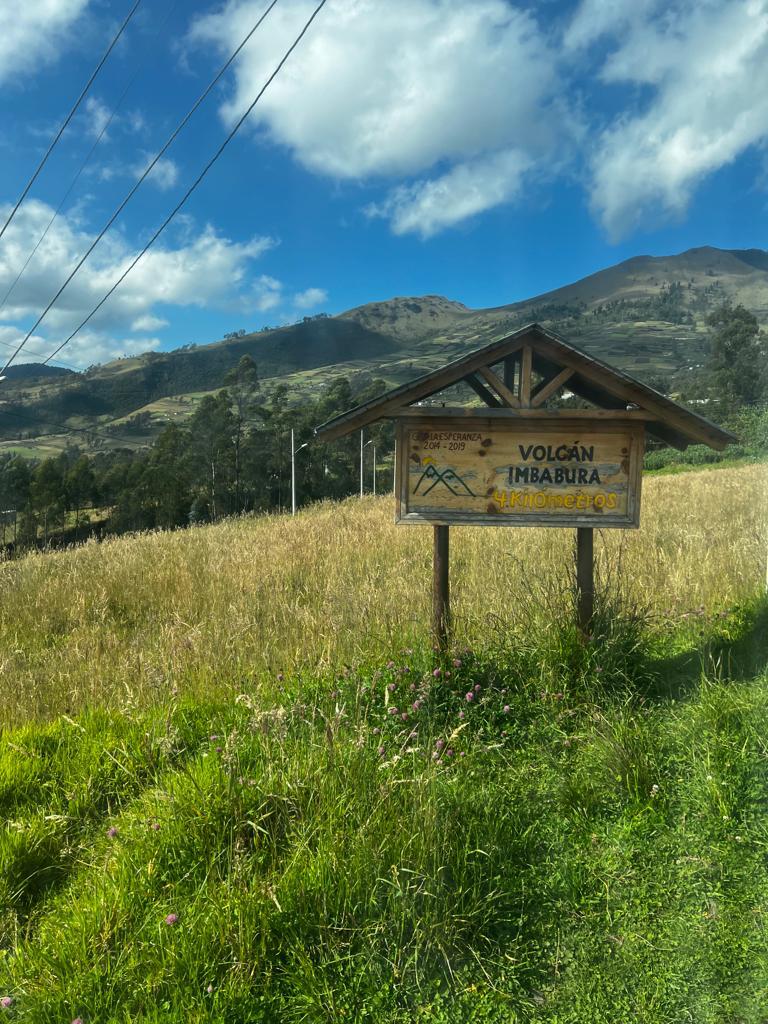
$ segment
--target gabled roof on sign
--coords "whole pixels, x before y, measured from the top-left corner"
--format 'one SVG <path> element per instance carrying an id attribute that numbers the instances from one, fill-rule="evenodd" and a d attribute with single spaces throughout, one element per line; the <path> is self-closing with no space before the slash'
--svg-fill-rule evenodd
<path id="1" fill-rule="evenodd" d="M 567 389 L 601 408 L 618 410 L 636 407 L 646 413 L 648 432 L 681 449 L 698 442 L 720 450 L 738 439 L 700 415 L 685 408 L 624 372 L 601 361 L 570 344 L 536 322 L 421 376 L 316 427 L 315 434 L 319 441 L 330 442 L 380 419 L 402 416 L 406 407 L 431 396 L 467 378 L 476 390 L 486 390 L 473 375 L 528 348 L 531 369 L 551 379 L 560 371 L 568 369 Z M 510 407 L 503 412 L 510 417 L 532 415 L 530 409 Z M 508 404 L 487 392 L 498 405 Z M 435 414 L 450 412 L 436 407 Z"/>

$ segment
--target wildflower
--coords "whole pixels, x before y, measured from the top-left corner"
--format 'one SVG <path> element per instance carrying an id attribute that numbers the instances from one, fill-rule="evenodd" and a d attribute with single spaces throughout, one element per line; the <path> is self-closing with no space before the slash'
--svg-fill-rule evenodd
<path id="1" fill-rule="evenodd" d="M 384 746 L 379 746 L 378 750 L 378 754 L 381 758 L 385 755 L 386 749 Z"/>
<path id="2" fill-rule="evenodd" d="M 465 712 L 462 710 L 461 709 L 458 713 L 459 720 L 460 719 L 464 719 L 465 717 Z"/>
<path id="3" fill-rule="evenodd" d="M 212 994 L 213 990 L 213 985 L 211 984 L 209 984 L 206 990 L 208 994 Z"/>
<path id="4" fill-rule="evenodd" d="M 442 671 L 439 667 L 434 669 L 432 674 L 435 678 L 439 677 L 442 673 Z"/>
<path id="5" fill-rule="evenodd" d="M 455 755 L 453 749 L 450 748 L 446 750 L 445 755 L 447 758 L 451 758 Z"/>
<path id="6" fill-rule="evenodd" d="M 397 707 L 393 706 L 388 709 L 388 714 L 391 715 L 395 715 L 399 713 L 399 709 Z"/>
<path id="7" fill-rule="evenodd" d="M 178 921 L 178 915 L 175 913 L 170 913 L 164 918 L 164 923 L 169 926 L 175 925 Z"/>
<path id="8" fill-rule="evenodd" d="M 651 798 L 656 797 L 659 792 L 660 787 L 656 784 L 654 784 L 651 788 L 650 792 Z"/>
<path id="9" fill-rule="evenodd" d="M 373 735 L 380 735 L 381 731 L 379 727 L 374 727 L 372 731 Z"/>
<path id="10" fill-rule="evenodd" d="M 413 651 L 411 648 L 407 648 L 402 652 L 407 656 L 408 656 L 412 655 Z"/>
<path id="11" fill-rule="evenodd" d="M 396 683 L 392 682 L 387 685 L 387 690 L 391 693 L 395 692 L 396 688 Z"/>
<path id="12" fill-rule="evenodd" d="M 12 997 L 6 995 L 0 999 L 0 1006 L 5 1009 L 9 1009 L 13 1004 L 14 1001 Z"/>
<path id="13" fill-rule="evenodd" d="M 333 690 L 330 695 L 332 700 L 334 700 L 338 698 L 338 692 L 337 690 Z"/>
<path id="14" fill-rule="evenodd" d="M 460 757 L 465 757 L 465 751 L 461 751 L 460 753 Z"/>
<path id="15" fill-rule="evenodd" d="M 111 826 L 106 833 L 109 838 L 115 838 L 118 834 L 118 830 L 115 826 Z"/>
<path id="16" fill-rule="evenodd" d="M 412 682 L 409 687 L 410 692 L 415 692 L 417 688 L 415 682 Z"/>
<path id="17" fill-rule="evenodd" d="M 386 665 L 387 669 L 392 669 L 395 667 L 395 663 L 393 660 L 389 660 Z"/>
<path id="18" fill-rule="evenodd" d="M 219 735 L 217 734 L 213 734 L 209 736 L 209 738 L 210 742 L 214 742 L 218 740 L 219 739 Z"/>
<path id="19" fill-rule="evenodd" d="M 278 672 L 277 676 L 277 680 L 282 682 L 284 679 L 284 675 L 282 672 Z"/>
<path id="20" fill-rule="evenodd" d="M 510 705 L 506 704 L 505 704 L 503 708 L 503 713 L 505 714 L 509 714 L 511 710 L 511 709 Z"/>
<path id="21" fill-rule="evenodd" d="M 82 1018 L 78 1017 L 76 1019 L 75 1017 L 71 1023 L 72 1024 L 83 1024 Z"/>
<path id="22" fill-rule="evenodd" d="M 481 689 L 481 685 L 480 684 L 476 684 L 474 688 L 474 692 L 477 693 L 479 693 Z"/>
<path id="23" fill-rule="evenodd" d="M 435 745 L 438 750 L 442 750 L 445 745 L 445 740 L 441 739 L 443 738 L 438 738 L 435 744 Z"/>
<path id="24" fill-rule="evenodd" d="M 421 705 L 421 701 L 417 699 L 417 700 L 413 702 L 412 707 L 413 711 L 417 711 L 420 709 Z"/>
<path id="25" fill-rule="evenodd" d="M 435 750 L 432 754 L 432 760 L 435 761 L 439 760 L 440 756 L 439 752 Z"/>
<path id="26" fill-rule="evenodd" d="M 465 700 L 468 702 L 472 702 L 474 699 L 474 692 L 470 691 L 468 692 L 467 692 L 465 696 Z"/>
<path id="27" fill-rule="evenodd" d="M 408 721 L 409 716 L 407 712 L 402 712 L 400 717 L 402 721 Z"/>
<path id="28" fill-rule="evenodd" d="M 460 668 L 462 663 L 460 659 L 457 658 L 453 660 L 453 666 L 456 668 Z"/>
<path id="29" fill-rule="evenodd" d="M 161 825 L 157 822 L 153 822 L 155 823 L 152 823 L 151 827 L 153 831 L 158 831 L 161 829 Z"/>

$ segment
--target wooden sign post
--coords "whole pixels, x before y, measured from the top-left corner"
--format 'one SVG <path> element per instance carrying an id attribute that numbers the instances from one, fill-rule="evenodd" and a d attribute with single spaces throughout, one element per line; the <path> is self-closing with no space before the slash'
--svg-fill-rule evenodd
<path id="1" fill-rule="evenodd" d="M 327 442 L 384 417 L 397 423 L 395 486 L 396 523 L 434 525 L 433 594 L 433 633 L 438 647 L 445 648 L 450 636 L 449 579 L 449 527 L 455 525 L 576 528 L 576 606 L 578 627 L 588 636 L 594 617 L 594 529 L 639 527 L 643 457 L 646 431 L 679 448 L 699 442 L 721 450 L 737 438 L 633 378 L 593 358 L 534 324 L 400 387 L 317 428 L 316 437 Z M 461 381 L 486 404 L 483 408 L 424 405 L 424 400 Z M 592 404 L 593 408 L 543 408 L 567 385 L 570 393 Z"/>
<path id="2" fill-rule="evenodd" d="M 642 458 L 644 447 L 644 422 L 622 418 L 588 424 L 556 414 L 545 418 L 473 417 L 471 423 L 424 409 L 398 421 L 396 479 L 397 523 L 434 523 L 433 633 L 438 647 L 446 646 L 449 636 L 448 534 L 449 524 L 577 527 L 576 581 L 578 626 L 585 635 L 590 632 L 594 611 L 593 527 L 635 528 L 639 522 Z"/>

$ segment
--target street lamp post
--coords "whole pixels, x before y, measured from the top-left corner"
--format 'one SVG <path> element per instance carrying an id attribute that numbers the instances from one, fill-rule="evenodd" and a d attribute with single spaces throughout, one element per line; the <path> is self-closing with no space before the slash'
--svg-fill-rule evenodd
<path id="1" fill-rule="evenodd" d="M 364 495 L 364 449 L 369 445 L 374 443 L 374 438 L 364 443 L 363 436 L 363 430 L 361 430 L 360 443 L 360 498 L 362 499 Z M 374 485 L 374 494 L 375 492 L 375 483 Z M 374 474 L 375 472 L 375 465 L 374 467 Z"/>
<path id="2" fill-rule="evenodd" d="M 295 464 L 295 457 L 297 453 L 308 446 L 309 442 L 305 442 L 297 448 L 295 448 L 294 430 L 292 427 L 291 432 L 291 487 L 292 509 L 292 515 L 295 516 L 296 512 L 296 487 Z"/>

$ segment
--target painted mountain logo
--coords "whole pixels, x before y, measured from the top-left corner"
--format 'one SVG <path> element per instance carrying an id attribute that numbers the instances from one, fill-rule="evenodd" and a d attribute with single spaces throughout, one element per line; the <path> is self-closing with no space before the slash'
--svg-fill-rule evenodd
<path id="1" fill-rule="evenodd" d="M 440 484 L 444 485 L 453 495 L 465 494 L 475 498 L 474 493 L 458 474 L 451 468 L 447 468 L 441 471 L 432 464 L 428 464 L 418 481 L 414 490 L 414 495 L 418 495 L 423 484 L 427 485 L 421 493 L 424 497 Z"/>

